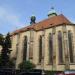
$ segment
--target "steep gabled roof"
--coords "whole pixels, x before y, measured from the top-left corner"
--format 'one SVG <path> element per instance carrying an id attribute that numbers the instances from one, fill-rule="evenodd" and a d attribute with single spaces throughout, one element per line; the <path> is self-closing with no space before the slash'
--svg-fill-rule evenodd
<path id="1" fill-rule="evenodd" d="M 32 25 L 30 25 L 26 27 L 20 29 L 13 32 L 12 35 L 22 32 L 32 29 L 34 29 L 36 31 L 40 30 L 44 28 L 44 29 L 47 28 L 60 25 L 63 24 L 61 25 L 68 24 L 72 24 L 65 16 L 61 14 L 62 15 L 58 15 L 44 20 L 38 23 L 36 23 Z"/>

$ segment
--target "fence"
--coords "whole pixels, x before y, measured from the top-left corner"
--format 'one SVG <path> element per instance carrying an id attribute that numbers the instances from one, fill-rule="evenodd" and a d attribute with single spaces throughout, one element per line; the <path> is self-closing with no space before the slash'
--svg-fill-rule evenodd
<path id="1" fill-rule="evenodd" d="M 0 75 L 42 75 L 42 70 L 29 70 L 31 71 L 22 70 L 10 69 L 1 69 L 0 67 Z M 75 75 L 75 70 L 71 71 L 63 71 L 65 72 L 61 71 L 45 71 L 45 75 Z"/>
<path id="2" fill-rule="evenodd" d="M 0 75 L 41 75 L 41 73 L 42 75 L 41 70 L 33 70 L 29 71 L 21 70 L 9 69 L 0 69 Z"/>

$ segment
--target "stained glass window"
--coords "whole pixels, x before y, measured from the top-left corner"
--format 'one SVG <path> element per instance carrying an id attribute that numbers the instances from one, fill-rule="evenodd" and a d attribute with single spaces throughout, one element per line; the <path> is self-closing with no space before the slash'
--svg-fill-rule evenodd
<path id="1" fill-rule="evenodd" d="M 70 59 L 70 63 L 71 63 L 75 62 L 73 60 L 73 49 L 72 45 L 73 47 L 72 41 L 73 43 L 72 38 L 72 34 L 69 30 L 68 33 L 68 37 L 69 45 L 69 49 Z"/>
<path id="2" fill-rule="evenodd" d="M 24 41 L 23 52 L 23 60 L 26 60 L 27 54 L 27 36 L 24 37 Z"/>
<path id="3" fill-rule="evenodd" d="M 53 34 L 51 32 L 49 35 L 49 63 L 52 64 L 53 62 Z"/>
<path id="4" fill-rule="evenodd" d="M 58 49 L 59 53 L 59 63 L 63 63 L 63 52 L 62 39 L 62 34 L 60 30 L 58 33 L 58 47 L 59 51 Z"/>
<path id="5" fill-rule="evenodd" d="M 39 40 L 39 63 L 41 63 L 42 59 L 42 35 L 40 35 Z"/>

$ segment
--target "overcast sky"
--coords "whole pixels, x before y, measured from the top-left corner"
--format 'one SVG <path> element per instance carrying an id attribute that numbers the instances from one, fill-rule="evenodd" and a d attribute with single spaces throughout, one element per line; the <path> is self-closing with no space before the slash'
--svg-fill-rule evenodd
<path id="1" fill-rule="evenodd" d="M 63 14 L 64 15 L 70 20 L 75 23 L 75 0 L 0 0 L 0 33 L 5 34 L 8 32 L 11 32 L 22 27 L 29 25 L 30 21 L 30 17 L 31 15 L 35 15 L 36 17 L 36 22 L 38 22 L 44 19 L 48 18 L 47 15 L 49 11 L 51 8 L 52 7 L 54 7 L 56 12 L 59 14 Z"/>

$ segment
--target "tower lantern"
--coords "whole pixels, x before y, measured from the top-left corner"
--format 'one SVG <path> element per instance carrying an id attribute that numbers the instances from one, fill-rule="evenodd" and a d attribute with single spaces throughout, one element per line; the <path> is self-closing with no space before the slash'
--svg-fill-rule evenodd
<path id="1" fill-rule="evenodd" d="M 51 7 L 51 9 L 48 13 L 48 17 L 58 16 L 57 15 L 57 14 L 55 10 L 54 11 L 54 7 Z"/>

